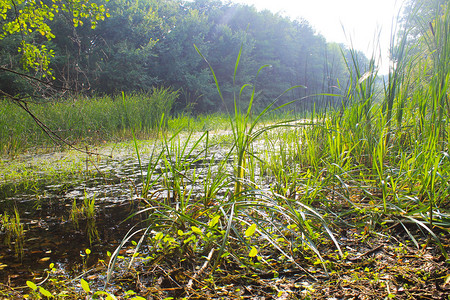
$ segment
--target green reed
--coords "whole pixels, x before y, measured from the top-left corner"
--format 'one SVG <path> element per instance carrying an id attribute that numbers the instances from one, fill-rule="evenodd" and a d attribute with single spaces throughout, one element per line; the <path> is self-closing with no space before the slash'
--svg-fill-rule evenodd
<path id="1" fill-rule="evenodd" d="M 135 131 L 144 136 L 156 131 L 161 121 L 161 117 L 166 115 L 161 126 L 167 128 L 172 107 L 178 96 L 178 92 L 171 89 L 159 87 L 147 93 L 135 93 L 113 97 L 107 96 L 79 97 L 69 97 L 63 100 L 37 104 L 30 103 L 29 108 L 39 119 L 58 135 L 69 143 L 98 142 L 127 138 L 131 139 L 131 131 Z M 0 153 L 13 155 L 24 151 L 31 147 L 40 146 L 51 146 L 51 140 L 35 123 L 31 117 L 17 106 L 3 100 L 0 105 Z"/>

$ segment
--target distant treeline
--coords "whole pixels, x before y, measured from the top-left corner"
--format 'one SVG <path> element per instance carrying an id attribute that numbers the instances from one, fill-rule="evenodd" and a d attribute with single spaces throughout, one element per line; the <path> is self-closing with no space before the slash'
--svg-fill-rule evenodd
<path id="1" fill-rule="evenodd" d="M 254 7 L 211 0 L 182 1 L 178 0 L 111 0 L 107 2 L 97 1 L 108 9 L 110 17 L 100 23 L 93 29 L 88 26 L 74 26 L 72 18 L 63 13 L 56 15 L 51 26 L 56 37 L 48 43 L 48 48 L 54 50 L 54 57 L 51 63 L 54 76 L 54 86 L 62 86 L 69 93 L 82 93 L 86 95 L 117 94 L 121 92 L 146 92 L 157 86 L 170 87 L 180 92 L 175 109 L 199 112 L 208 112 L 224 110 L 224 106 L 218 95 L 211 72 L 207 64 L 194 47 L 194 43 L 214 69 L 225 100 L 232 104 L 234 91 L 238 96 L 241 85 L 248 83 L 257 84 L 256 104 L 265 105 L 291 86 L 302 85 L 308 88 L 295 89 L 283 96 L 280 103 L 318 93 L 338 93 L 338 88 L 345 88 L 349 74 L 343 57 L 349 57 L 349 51 L 340 45 L 327 43 L 305 20 L 293 20 L 268 11 L 257 11 Z M 0 89 L 11 94 L 48 95 L 47 91 L 40 90 L 12 72 L 0 72 Z M 21 70 L 21 55 L 17 51 L 21 38 L 13 35 L 0 40 L 0 64 L 12 70 Z M 318 107 L 340 104 L 337 97 L 315 96 L 299 101 L 293 108 L 312 107 L 313 103 Z M 233 72 L 241 45 L 243 50 L 233 90 Z M 42 42 L 43 37 L 31 36 L 27 38 Z M 271 65 L 262 70 L 256 78 L 259 68 L 264 65 Z M 358 55 L 361 59 L 366 61 L 365 55 Z M 243 91 L 244 97 L 251 89 Z"/>

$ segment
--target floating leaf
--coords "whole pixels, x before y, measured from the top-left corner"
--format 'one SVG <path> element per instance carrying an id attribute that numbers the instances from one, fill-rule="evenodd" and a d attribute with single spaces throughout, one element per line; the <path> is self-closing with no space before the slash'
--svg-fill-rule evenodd
<path id="1" fill-rule="evenodd" d="M 245 232 L 245 236 L 248 237 L 249 237 L 253 236 L 256 230 L 256 224 L 251 224 L 253 225 L 249 226 Z"/>
<path id="2" fill-rule="evenodd" d="M 45 257 L 43 258 L 42 258 L 38 261 L 42 262 L 45 262 L 51 259 L 49 258 L 51 257 Z"/>

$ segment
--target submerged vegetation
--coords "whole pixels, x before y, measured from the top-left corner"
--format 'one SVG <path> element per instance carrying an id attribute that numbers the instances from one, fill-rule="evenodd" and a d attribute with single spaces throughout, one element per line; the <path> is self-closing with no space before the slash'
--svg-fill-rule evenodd
<path id="1" fill-rule="evenodd" d="M 410 16 L 391 48 L 392 63 L 388 75 L 381 79 L 377 73 L 375 58 L 365 59 L 356 50 L 343 51 L 349 80 L 336 94 L 326 91 L 313 97 L 325 100 L 299 114 L 288 110 L 303 100 L 304 85 L 283 89 L 269 102 L 260 103 L 259 81 L 270 65 L 262 65 L 245 85 L 239 81 L 241 68 L 245 64 L 246 44 L 243 40 L 229 78 L 223 83 L 209 53 L 196 43 L 197 54 L 211 73 L 213 83 L 226 115 L 193 116 L 189 103 L 180 110 L 176 100 L 183 91 L 161 88 L 142 94 L 123 94 L 118 97 L 78 98 L 61 103 L 41 104 L 32 109 L 40 119 L 61 128 L 61 136 L 78 144 L 106 140 L 132 138 L 131 151 L 122 156 L 114 154 L 121 147 L 99 148 L 95 160 L 92 153 L 84 153 L 86 164 L 80 163 L 72 178 L 93 182 L 85 184 L 81 202 L 74 199 L 64 205 L 74 228 L 80 229 L 78 221 L 86 218 L 86 229 L 91 245 L 102 241 L 95 225 L 101 199 L 91 187 L 100 185 L 104 188 L 126 182 L 129 188 L 124 192 L 134 212 L 125 221 L 135 224 L 107 253 L 100 253 L 96 262 L 90 248 L 79 249 L 82 263 L 76 278 L 59 270 L 53 263 L 44 271 L 47 277 L 33 278 L 18 286 L 5 281 L 0 292 L 0 296 L 42 298 L 155 299 L 248 298 L 312 299 L 316 298 L 409 299 L 420 298 L 447 299 L 450 286 L 450 192 L 449 119 L 450 5 L 448 1 L 436 8 L 432 21 L 422 23 Z M 42 143 L 42 135 L 28 131 L 32 126 L 25 125 L 21 131 L 14 124 L 15 135 L 1 137 L 3 152 L 12 156 L 30 145 Z M 10 240 L 15 237 L 19 252 L 26 247 L 26 231 L 17 210 L 2 216 L 2 234 Z M 121 170 L 118 161 L 130 159 L 133 154 L 133 171 Z M 13 114 L 2 114 L 3 128 L 15 123 Z M 67 186 L 59 187 L 56 195 L 71 194 Z M 15 112 L 10 104 L 3 104 L 4 111 Z M 1 167 L 6 169 L 15 163 L 5 160 Z M 7 264 L 0 261 L 0 270 L 9 268 Z M 113 224 L 115 230 L 120 228 L 121 224 Z M 300 96 L 287 99 L 286 95 Z"/>

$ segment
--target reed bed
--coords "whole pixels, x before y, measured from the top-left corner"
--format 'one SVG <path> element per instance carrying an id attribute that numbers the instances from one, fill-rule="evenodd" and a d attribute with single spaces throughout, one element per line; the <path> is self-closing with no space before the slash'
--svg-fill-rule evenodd
<path id="1" fill-rule="evenodd" d="M 66 98 L 60 101 L 44 103 L 29 104 L 30 111 L 47 126 L 69 144 L 89 144 L 128 139 L 132 139 L 132 131 L 137 132 L 143 137 L 148 136 L 155 132 L 160 125 L 167 129 L 172 107 L 178 96 L 178 92 L 167 88 L 156 88 L 147 94 L 138 93 L 113 97 L 107 96 L 85 97 L 81 96 Z M 14 155 L 25 152 L 31 148 L 46 147 L 54 147 L 61 144 L 55 143 L 41 130 L 27 113 L 12 103 L 1 101 L 0 106 L 0 154 Z"/>

